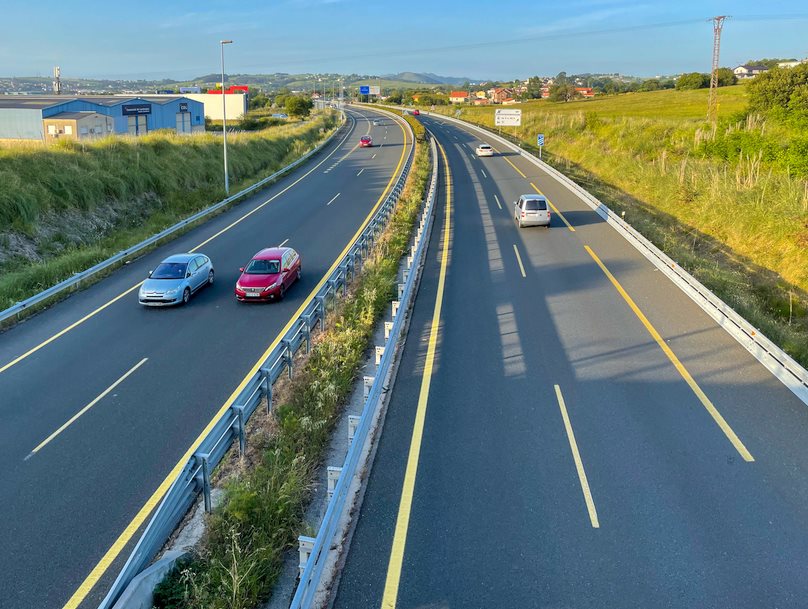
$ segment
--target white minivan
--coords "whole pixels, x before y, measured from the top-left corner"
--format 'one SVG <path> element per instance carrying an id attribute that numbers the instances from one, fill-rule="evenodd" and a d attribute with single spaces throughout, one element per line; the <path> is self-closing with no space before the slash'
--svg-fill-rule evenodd
<path id="1" fill-rule="evenodd" d="M 521 196 L 514 204 L 514 219 L 520 228 L 526 226 L 544 226 L 549 227 L 551 220 L 551 214 L 546 197 L 542 195 L 534 194 L 526 194 Z"/>

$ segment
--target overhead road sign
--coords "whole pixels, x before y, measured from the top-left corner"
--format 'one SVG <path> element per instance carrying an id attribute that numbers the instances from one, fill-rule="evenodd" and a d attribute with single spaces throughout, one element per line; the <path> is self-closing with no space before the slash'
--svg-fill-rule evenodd
<path id="1" fill-rule="evenodd" d="M 495 126 L 521 126 L 521 117 L 522 111 L 517 109 L 495 109 Z"/>

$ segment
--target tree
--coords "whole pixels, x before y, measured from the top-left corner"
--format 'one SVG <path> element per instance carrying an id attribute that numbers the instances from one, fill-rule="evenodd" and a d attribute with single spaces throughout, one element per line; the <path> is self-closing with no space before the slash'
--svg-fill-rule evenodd
<path id="1" fill-rule="evenodd" d="M 640 87 L 639 91 L 655 91 L 661 89 L 661 84 L 659 79 L 648 79 L 643 81 Z"/>
<path id="2" fill-rule="evenodd" d="M 291 96 L 286 98 L 285 103 L 285 107 L 286 113 L 292 116 L 305 117 L 309 116 L 311 108 L 313 107 L 313 103 L 311 99 L 299 96 Z"/>
<path id="3" fill-rule="evenodd" d="M 537 75 L 528 79 L 527 91 L 525 97 L 529 99 L 541 99 L 541 89 L 543 85 L 542 81 Z"/>
<path id="4" fill-rule="evenodd" d="M 690 90 L 708 87 L 710 83 L 710 77 L 706 74 L 696 72 L 684 74 L 679 77 L 676 82 L 676 90 Z"/>
<path id="5" fill-rule="evenodd" d="M 738 81 L 737 77 L 734 73 L 730 68 L 722 67 L 724 68 L 720 68 L 716 71 L 718 83 L 717 83 L 719 87 L 735 85 Z"/>
<path id="6" fill-rule="evenodd" d="M 575 98 L 577 94 L 574 84 L 567 82 L 560 83 L 556 82 L 550 87 L 549 94 L 549 100 L 558 102 L 562 101 L 566 102 Z"/>
<path id="7" fill-rule="evenodd" d="M 778 66 L 780 62 L 796 61 L 796 59 L 766 58 L 762 59 L 756 60 L 751 60 L 747 61 L 744 65 L 763 68 L 768 69 L 772 69 Z"/>
<path id="8" fill-rule="evenodd" d="M 792 68 L 775 68 L 765 73 L 758 75 L 747 87 L 750 109 L 758 111 L 778 110 L 790 113 L 808 114 L 808 62 Z"/>

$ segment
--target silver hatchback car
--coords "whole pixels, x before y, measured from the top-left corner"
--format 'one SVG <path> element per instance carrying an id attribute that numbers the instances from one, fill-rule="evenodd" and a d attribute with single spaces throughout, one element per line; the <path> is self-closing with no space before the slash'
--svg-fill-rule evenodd
<path id="1" fill-rule="evenodd" d="M 521 196 L 514 204 L 514 219 L 520 228 L 526 226 L 544 226 L 549 227 L 551 220 L 551 214 L 546 197 L 536 194 L 526 194 Z"/>
<path id="2" fill-rule="evenodd" d="M 187 304 L 193 293 L 214 282 L 214 271 L 211 260 L 207 256 L 200 254 L 188 253 L 173 255 L 162 261 L 154 270 L 149 273 L 148 277 L 141 286 L 138 295 L 139 304 L 149 306 L 169 306 L 177 304 Z"/>

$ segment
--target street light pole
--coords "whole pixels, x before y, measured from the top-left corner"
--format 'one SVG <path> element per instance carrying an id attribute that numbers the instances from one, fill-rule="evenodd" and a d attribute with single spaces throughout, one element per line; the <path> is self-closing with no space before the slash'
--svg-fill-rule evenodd
<path id="1" fill-rule="evenodd" d="M 229 182 L 227 156 L 226 114 L 225 76 L 224 59 L 224 44 L 233 44 L 233 40 L 220 40 L 221 58 L 221 76 L 222 74 L 221 88 L 223 115 L 223 134 L 224 166 L 224 177 L 225 191 L 226 195 L 229 195 Z"/>

